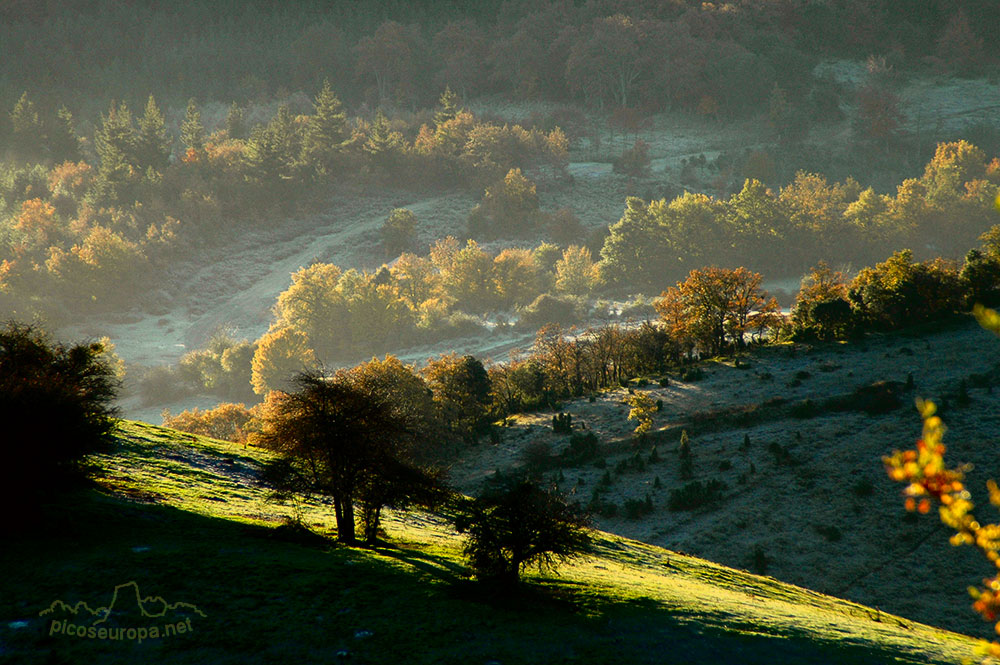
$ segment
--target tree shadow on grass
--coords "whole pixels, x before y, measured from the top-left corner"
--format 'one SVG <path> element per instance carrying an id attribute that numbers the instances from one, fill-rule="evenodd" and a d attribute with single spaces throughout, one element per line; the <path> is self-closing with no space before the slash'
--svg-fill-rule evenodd
<path id="1" fill-rule="evenodd" d="M 343 650 L 355 663 L 479 663 L 495 660 L 505 663 L 730 663 L 762 664 L 929 662 L 925 653 L 897 653 L 878 643 L 825 641 L 792 626 L 778 630 L 739 623 L 744 617 L 668 607 L 654 600 L 613 598 L 604 589 L 565 578 L 532 576 L 515 590 L 491 591 L 469 579 L 461 563 L 438 553 L 395 547 L 374 550 L 339 547 L 330 539 L 308 537 L 304 543 L 271 537 L 276 530 L 208 517 L 158 505 L 138 504 L 88 491 L 62 500 L 60 525 L 49 532 L 15 541 L 0 549 L 0 567 L 9 573 L 0 579 L 0 658 L 30 664 L 51 662 L 124 663 L 329 663 Z M 194 632 L 181 638 L 133 644 L 113 644 L 48 635 L 47 622 L 37 614 L 56 599 L 105 603 L 115 586 L 135 580 L 145 594 L 196 604 L 207 616 L 196 618 Z"/>

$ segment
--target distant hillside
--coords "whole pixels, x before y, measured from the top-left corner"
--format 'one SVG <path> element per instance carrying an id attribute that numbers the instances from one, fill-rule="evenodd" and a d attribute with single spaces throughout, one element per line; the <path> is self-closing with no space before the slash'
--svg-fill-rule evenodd
<path id="1" fill-rule="evenodd" d="M 69 502 L 46 506 L 52 525 L 42 536 L 4 544 L 0 564 L 7 573 L 0 584 L 0 660 L 29 663 L 67 662 L 248 663 L 280 662 L 427 663 L 721 663 L 956 663 L 973 656 L 974 640 L 811 591 L 608 534 L 599 534 L 594 554 L 552 576 L 533 576 L 518 597 L 490 598 L 465 574 L 460 540 L 439 514 L 394 515 L 386 522 L 390 545 L 373 551 L 337 547 L 327 538 L 333 526 L 332 511 L 320 502 L 272 503 L 258 476 L 263 453 L 142 424 L 124 422 L 118 451 L 98 458 L 100 491 L 81 492 Z M 144 594 L 193 605 L 205 616 L 189 614 L 190 631 L 141 642 L 109 642 L 54 634 L 42 612 L 58 599 L 69 605 L 83 601 L 94 607 L 107 603 L 116 587 L 133 581 Z M 278 526 L 295 511 L 317 536 Z"/>

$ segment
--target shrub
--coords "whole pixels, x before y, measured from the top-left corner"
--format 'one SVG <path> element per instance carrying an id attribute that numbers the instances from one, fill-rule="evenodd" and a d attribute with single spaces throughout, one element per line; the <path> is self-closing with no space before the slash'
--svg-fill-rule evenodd
<path id="1" fill-rule="evenodd" d="M 771 442 L 768 446 L 768 450 L 773 456 L 777 465 L 789 465 L 794 464 L 795 460 L 792 456 L 788 447 L 781 445 L 775 442 Z"/>
<path id="2" fill-rule="evenodd" d="M 699 367 L 693 367 L 684 370 L 681 375 L 681 380 L 687 382 L 694 382 L 704 378 L 704 371 Z"/>
<path id="3" fill-rule="evenodd" d="M 0 496 L 12 500 L 10 513 L 15 520 L 25 516 L 17 506 L 24 506 L 28 495 L 61 489 L 63 478 L 79 473 L 84 455 L 111 446 L 116 420 L 112 404 L 118 388 L 113 369 L 104 356 L 104 347 L 98 343 L 68 346 L 52 342 L 46 333 L 33 326 L 10 322 L 0 329 L 0 421 L 5 424 L 0 446 L 5 457 L 0 469 Z"/>
<path id="4" fill-rule="evenodd" d="M 381 244 L 385 256 L 392 258 L 413 249 L 417 238 L 416 226 L 417 220 L 413 212 L 405 208 L 395 208 L 380 228 Z"/>
<path id="5" fill-rule="evenodd" d="M 587 433 L 577 432 L 571 434 L 569 442 L 569 446 L 563 453 L 563 458 L 565 462 L 573 463 L 584 462 L 596 456 L 599 449 L 599 442 L 597 436 L 592 432 L 585 432 Z"/>
<path id="6" fill-rule="evenodd" d="M 572 433 L 572 415 L 567 413 L 560 413 L 552 416 L 552 424 L 553 432 L 557 433 L 570 434 Z"/>
<path id="7" fill-rule="evenodd" d="M 243 404 L 223 403 L 212 409 L 202 410 L 197 408 L 183 411 L 175 416 L 171 416 L 169 411 L 164 411 L 162 425 L 166 427 L 193 434 L 239 443 L 245 443 L 247 434 L 246 430 L 252 418 L 252 413 Z"/>
<path id="8" fill-rule="evenodd" d="M 627 519 L 636 520 L 641 518 L 653 511 L 653 505 L 651 496 L 647 493 L 644 499 L 626 499 L 624 503 L 625 512 Z"/>
<path id="9" fill-rule="evenodd" d="M 535 473 L 549 468 L 554 460 L 550 444 L 543 441 L 535 441 L 528 444 L 524 449 L 521 456 L 521 460 L 525 468 L 530 472 Z"/>
<path id="10" fill-rule="evenodd" d="M 458 531 L 467 535 L 465 553 L 477 577 L 483 581 L 516 584 L 525 568 L 536 564 L 541 568 L 554 568 L 557 563 L 565 561 L 584 552 L 590 544 L 587 518 L 555 491 L 523 477 L 496 475 L 488 480 L 478 498 L 464 501 L 457 507 L 454 522 Z"/>
<path id="11" fill-rule="evenodd" d="M 840 541 L 842 537 L 842 533 L 836 526 L 830 525 L 814 525 L 815 531 L 829 542 L 836 542 Z"/>
<path id="12" fill-rule="evenodd" d="M 752 567 L 754 571 L 761 575 L 766 574 L 770 561 L 763 549 L 758 543 L 754 548 L 752 555 Z"/>
<path id="13" fill-rule="evenodd" d="M 671 511 L 692 510 L 715 503 L 723 498 L 722 494 L 727 488 L 724 482 L 715 479 L 707 481 L 696 481 L 689 483 L 677 490 L 671 490 L 668 502 L 668 509 Z"/>
<path id="14" fill-rule="evenodd" d="M 905 384 L 893 381 L 880 381 L 870 385 L 859 387 L 850 396 L 830 399 L 827 405 L 832 409 L 841 411 L 848 410 L 862 411 L 871 415 L 884 414 L 901 407 L 902 403 L 900 397 L 905 388 Z"/>
<path id="15" fill-rule="evenodd" d="M 807 399 L 793 405 L 791 409 L 791 415 L 796 418 L 803 419 L 807 419 L 815 417 L 820 414 L 821 411 L 817 404 L 811 399 Z"/>
<path id="16" fill-rule="evenodd" d="M 559 297 L 548 294 L 541 294 L 533 302 L 522 310 L 519 323 L 523 327 L 537 329 L 548 323 L 569 324 L 576 322 L 581 316 L 580 307 L 578 301 L 571 297 Z"/>
<path id="17" fill-rule="evenodd" d="M 641 177 L 647 174 L 650 166 L 649 145 L 644 141 L 638 139 L 631 148 L 624 150 L 620 156 L 613 163 L 613 169 L 615 173 L 620 173 L 634 177 Z"/>

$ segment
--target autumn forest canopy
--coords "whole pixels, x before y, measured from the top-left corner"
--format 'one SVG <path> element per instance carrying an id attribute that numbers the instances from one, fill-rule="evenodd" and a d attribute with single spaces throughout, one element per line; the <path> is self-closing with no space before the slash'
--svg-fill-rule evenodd
<path id="1" fill-rule="evenodd" d="M 693 332 L 678 322 L 681 286 L 702 275 L 716 288 L 736 269 L 768 279 L 809 277 L 819 290 L 795 321 L 799 334 L 844 338 L 865 327 L 896 325 L 863 266 L 914 274 L 914 290 L 940 294 L 928 311 L 955 311 L 994 292 L 995 232 L 1000 174 L 1000 131 L 984 122 L 965 132 L 927 129 L 908 118 L 900 90 L 911 76 L 936 76 L 962 80 L 991 75 L 997 63 L 985 45 L 997 19 L 986 2 L 924 3 L 900 13 L 892 2 L 603 2 L 367 3 L 363 13 L 346 3 L 193 3 L 176 13 L 156 4 L 95 2 L 3 4 L 0 98 L 8 112 L 0 120 L 0 307 L 12 316 L 64 324 L 80 316 L 140 308 L 163 315 L 183 297 L 171 290 L 172 266 L 324 209 L 356 195 L 455 195 L 474 201 L 460 212 L 461 222 L 440 233 L 418 208 L 394 207 L 364 234 L 371 253 L 339 264 L 317 258 L 293 271 L 274 304 L 270 327 L 243 341 L 220 332 L 174 366 L 146 374 L 147 385 L 187 384 L 249 402 L 287 380 L 291 370 L 318 363 L 344 363 L 405 348 L 511 329 L 529 334 L 547 324 L 567 326 L 616 315 L 659 318 L 680 350 L 713 353 L 743 342 L 748 320 Z M 659 164 L 657 114 L 745 132 L 747 147 L 688 154 L 675 167 Z M 610 164 L 614 215 L 596 216 L 581 165 Z M 823 71 L 821 62 L 858 62 L 853 84 Z M 522 105 L 513 115 L 492 111 L 508 102 Z M 778 308 L 761 294 L 759 315 Z M 632 307 L 611 303 L 640 294 Z"/>

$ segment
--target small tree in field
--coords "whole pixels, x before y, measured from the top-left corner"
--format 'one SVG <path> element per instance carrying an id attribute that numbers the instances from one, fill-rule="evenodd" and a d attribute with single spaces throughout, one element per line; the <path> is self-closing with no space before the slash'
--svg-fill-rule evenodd
<path id="1" fill-rule="evenodd" d="M 416 227 L 417 220 L 413 212 L 405 208 L 395 208 L 380 228 L 382 247 L 385 255 L 390 258 L 394 258 L 407 251 L 412 251 L 416 243 L 417 236 Z"/>
<path id="2" fill-rule="evenodd" d="M 52 342 L 45 333 L 34 327 L 12 322 L 0 329 L 0 421 L 3 425 L 0 447 L 4 462 L 0 466 L 0 499 L 12 501 L 6 504 L 13 518 L 24 517 L 17 505 L 25 505 L 27 495 L 59 489 L 66 475 L 76 472 L 83 456 L 112 444 L 116 418 L 112 405 L 117 386 L 113 368 L 105 356 L 105 348 L 99 343 L 68 346 Z"/>
<path id="3" fill-rule="evenodd" d="M 634 432 L 639 435 L 644 435 L 652 428 L 653 416 L 656 410 L 656 402 L 646 393 L 637 393 L 625 396 L 623 402 L 631 407 L 630 411 L 628 415 L 628 420 L 637 420 L 638 424 Z"/>
<path id="4" fill-rule="evenodd" d="M 584 552 L 590 544 L 586 518 L 557 492 L 529 479 L 498 474 L 488 479 L 479 497 L 461 503 L 453 520 L 459 532 L 467 534 L 465 552 L 476 575 L 482 581 L 516 584 L 524 570 L 534 564 L 542 568 L 552 568 L 559 562 L 564 562 Z"/>
<path id="5" fill-rule="evenodd" d="M 314 372 L 299 373 L 295 381 L 296 391 L 271 393 L 263 410 L 261 431 L 256 438 L 258 443 L 281 454 L 282 460 L 272 467 L 272 478 L 282 491 L 321 494 L 332 497 L 334 505 L 338 540 L 346 544 L 356 543 L 355 504 L 361 505 L 366 544 L 373 544 L 377 535 L 380 511 L 385 506 L 402 507 L 412 503 L 433 503 L 439 495 L 437 475 L 413 462 L 411 452 L 424 429 L 408 408 L 403 408 L 370 376 L 342 370 L 330 377 Z"/>

